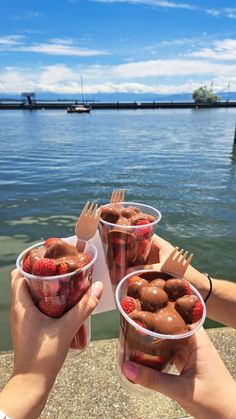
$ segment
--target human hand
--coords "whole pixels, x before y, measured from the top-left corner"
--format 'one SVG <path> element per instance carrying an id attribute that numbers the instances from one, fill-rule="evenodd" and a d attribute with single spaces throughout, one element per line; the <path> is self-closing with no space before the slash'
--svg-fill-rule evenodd
<path id="1" fill-rule="evenodd" d="M 25 279 L 21 276 L 17 270 L 14 270 L 11 275 L 12 305 L 10 318 L 11 322 L 11 328 L 14 350 L 14 374 L 30 372 L 39 373 L 41 376 L 44 372 L 49 382 L 54 381 L 56 375 L 60 369 L 64 361 L 71 343 L 72 339 L 86 319 L 92 312 L 96 306 L 102 293 L 103 286 L 100 281 L 91 286 L 80 301 L 68 312 L 59 319 L 53 319 L 41 313 L 35 305 L 32 299 Z"/>
<path id="2" fill-rule="evenodd" d="M 223 363 L 217 351 L 204 330 L 202 329 L 188 339 L 188 343 L 183 348 L 175 360 L 176 365 L 179 371 L 180 375 L 174 375 L 160 372 L 154 369 L 150 368 L 131 362 L 124 362 L 122 371 L 127 378 L 135 383 L 164 394 L 178 402 L 185 410 L 196 418 L 207 419 L 232 419 L 236 417 L 235 396 L 236 384 Z"/>

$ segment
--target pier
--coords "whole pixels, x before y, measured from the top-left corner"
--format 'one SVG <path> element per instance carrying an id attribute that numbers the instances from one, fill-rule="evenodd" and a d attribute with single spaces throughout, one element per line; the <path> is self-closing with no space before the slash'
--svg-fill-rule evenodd
<path id="1" fill-rule="evenodd" d="M 91 102 L 87 101 L 86 104 L 90 106 L 91 110 L 131 110 L 154 109 L 204 109 L 227 108 L 236 108 L 236 101 L 226 101 L 210 103 L 181 102 L 155 102 L 157 101 L 149 102 L 119 102 L 121 101 L 113 102 Z M 47 101 L 37 100 L 31 101 L 11 100 L 13 101 L 8 100 L 0 99 L 0 110 L 26 110 L 30 111 L 39 110 L 61 110 L 66 109 L 71 106 L 78 106 L 84 104 L 80 102 L 75 100 L 67 101 L 63 100 Z"/>

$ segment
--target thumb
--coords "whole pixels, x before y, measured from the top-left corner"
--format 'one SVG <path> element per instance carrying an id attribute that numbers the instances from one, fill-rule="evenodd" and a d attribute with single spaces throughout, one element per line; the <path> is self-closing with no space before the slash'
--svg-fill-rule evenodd
<path id="1" fill-rule="evenodd" d="M 73 336 L 75 335 L 80 327 L 84 322 L 92 313 L 99 301 L 103 291 L 103 282 L 97 281 L 89 288 L 83 296 L 81 300 L 67 313 L 63 317 L 64 320 L 68 329 Z"/>
<path id="2" fill-rule="evenodd" d="M 122 371 L 125 376 L 131 381 L 136 384 L 139 384 L 145 387 L 163 394 L 174 400 L 181 402 L 184 398 L 186 394 L 187 389 L 187 385 L 181 376 L 160 372 L 152 368 L 146 367 L 136 363 L 125 361 L 122 367 Z"/>

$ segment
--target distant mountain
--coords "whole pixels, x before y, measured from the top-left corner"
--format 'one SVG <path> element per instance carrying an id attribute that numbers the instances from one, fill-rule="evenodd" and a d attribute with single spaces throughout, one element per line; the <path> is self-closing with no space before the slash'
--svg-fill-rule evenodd
<path id="1" fill-rule="evenodd" d="M 187 102 L 192 101 L 192 93 L 180 94 L 170 94 L 166 95 L 162 94 L 155 94 L 157 95 L 146 93 L 148 94 L 134 93 L 111 93 L 109 94 L 97 93 L 92 95 L 84 95 L 85 101 L 90 102 L 96 101 L 97 102 L 138 102 L 154 102 L 152 101 L 161 102 Z M 46 92 L 36 92 L 36 100 L 72 100 L 80 102 L 81 100 L 81 95 L 74 94 L 62 94 Z M 236 92 L 229 92 L 229 96 L 227 92 L 214 92 L 221 98 L 222 102 L 228 99 L 232 101 L 236 101 Z M 16 100 L 21 100 L 21 95 L 5 94 L 0 94 L 0 99 L 7 100 L 5 99 Z"/>

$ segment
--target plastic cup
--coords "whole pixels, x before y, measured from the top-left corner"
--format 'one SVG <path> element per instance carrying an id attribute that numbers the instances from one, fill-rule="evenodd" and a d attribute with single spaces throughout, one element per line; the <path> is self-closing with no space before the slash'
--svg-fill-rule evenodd
<path id="1" fill-rule="evenodd" d="M 161 213 L 155 208 L 145 204 L 129 202 L 123 202 L 124 209 L 128 207 L 138 207 L 142 212 L 155 217 L 155 221 L 151 223 L 143 225 L 131 226 L 110 223 L 100 218 L 99 227 L 107 264 L 109 271 L 112 287 L 114 292 L 119 282 L 126 274 L 127 268 L 144 264 L 150 251 L 151 243 L 151 239 L 155 231 L 156 224 L 161 220 Z M 112 204 L 108 204 L 102 207 L 104 208 L 108 207 Z"/>
<path id="2" fill-rule="evenodd" d="M 61 239 L 74 246 L 77 242 L 79 248 L 80 248 L 91 257 L 91 261 L 81 269 L 63 275 L 49 276 L 48 277 L 32 275 L 23 271 L 23 261 L 26 256 L 31 250 L 42 246 L 44 242 L 37 243 L 23 251 L 18 257 L 16 261 L 17 268 L 27 281 L 33 299 L 37 307 L 45 314 L 51 317 L 60 317 L 64 314 L 78 302 L 92 283 L 92 278 L 93 266 L 97 256 L 97 249 L 93 244 L 83 240 L 79 240 L 75 237 L 71 237 L 66 239 Z M 80 328 L 71 343 L 70 353 L 77 355 L 86 349 L 90 342 L 91 336 L 91 317 L 89 317 Z"/>
<path id="3" fill-rule="evenodd" d="M 159 371 L 167 372 L 172 364 L 175 357 L 179 351 L 186 343 L 190 337 L 198 331 L 205 321 L 206 313 L 205 303 L 197 289 L 190 284 L 191 294 L 197 295 L 203 306 L 203 313 L 201 319 L 193 325 L 193 329 L 181 334 L 171 335 L 157 333 L 146 329 L 142 327 L 129 317 L 124 311 L 121 305 L 122 299 L 127 296 L 128 281 L 131 276 L 142 276 L 148 280 L 148 274 L 154 272 L 158 274 L 158 278 L 169 279 L 173 277 L 167 274 L 156 271 L 146 270 L 140 270 L 131 273 L 124 277 L 120 282 L 117 287 L 115 295 L 115 301 L 120 314 L 120 329 L 118 343 L 118 372 L 121 382 L 128 391 L 144 396 L 153 394 L 153 390 L 148 389 L 140 385 L 129 381 L 122 372 L 122 366 L 125 361 L 129 361 L 136 362 L 143 365 L 157 369 Z"/>

